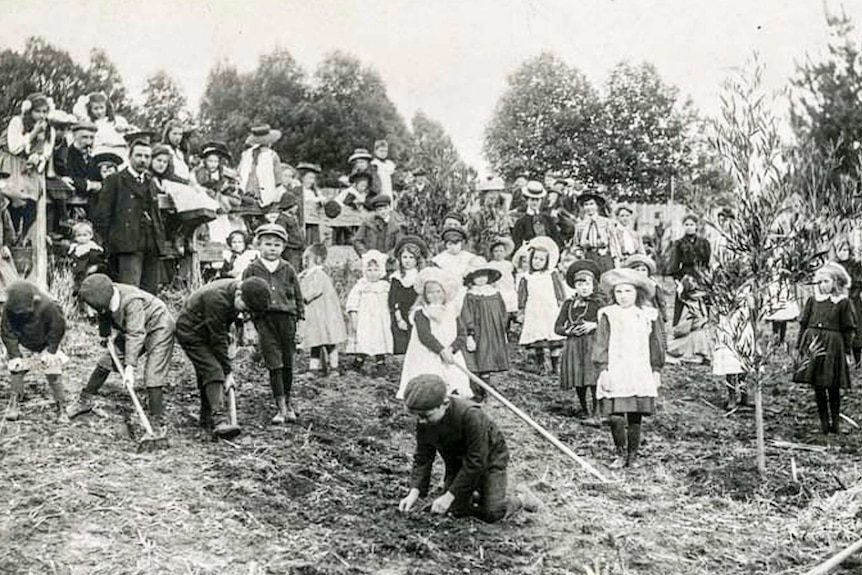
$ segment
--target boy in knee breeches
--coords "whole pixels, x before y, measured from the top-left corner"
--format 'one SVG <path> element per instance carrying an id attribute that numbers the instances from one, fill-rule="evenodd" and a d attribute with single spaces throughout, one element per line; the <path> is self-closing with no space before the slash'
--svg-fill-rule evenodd
<path id="1" fill-rule="evenodd" d="M 271 302 L 266 312 L 259 314 L 254 321 L 259 338 L 260 349 L 269 373 L 271 387 L 277 410 L 272 423 L 296 422 L 296 414 L 290 402 L 290 397 L 293 379 L 293 365 L 298 335 L 297 322 L 304 321 L 304 302 L 296 271 L 281 255 L 287 241 L 287 232 L 279 224 L 265 224 L 256 229 L 256 237 L 259 244 L 260 258 L 251 263 L 243 275 L 244 279 L 258 277 L 266 281 L 270 288 Z"/>
<path id="2" fill-rule="evenodd" d="M 95 274 L 86 278 L 80 288 L 79 297 L 97 312 L 101 337 L 107 340 L 115 329 L 117 333 L 114 343 L 123 366 L 122 375 L 125 382 L 134 381 L 135 370 L 144 357 L 144 380 L 147 392 L 147 406 L 154 428 L 163 424 L 164 412 L 163 388 L 168 378 L 168 371 L 175 339 L 175 325 L 167 306 L 162 300 L 134 286 L 113 283 L 105 274 Z M 93 398 L 115 367 L 110 353 L 106 351 L 100 358 L 77 402 L 69 408 L 69 417 L 91 410 Z"/>
<path id="3" fill-rule="evenodd" d="M 59 305 L 49 296 L 27 281 L 15 281 L 8 287 L 6 304 L 3 310 L 0 334 L 7 351 L 11 388 L 10 400 L 5 415 L 6 420 L 14 421 L 20 417 L 19 403 L 23 396 L 25 375 L 31 366 L 45 373 L 58 411 L 58 421 L 62 423 L 68 422 L 65 412 L 66 397 L 62 381 L 62 366 L 68 359 L 59 349 L 66 330 L 65 318 Z M 41 355 L 27 362 L 23 356 L 22 348 Z"/>

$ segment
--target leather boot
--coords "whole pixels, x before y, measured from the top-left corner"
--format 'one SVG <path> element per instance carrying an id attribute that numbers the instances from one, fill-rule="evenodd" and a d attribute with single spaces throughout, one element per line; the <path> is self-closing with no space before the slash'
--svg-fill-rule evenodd
<path id="1" fill-rule="evenodd" d="M 637 460 L 638 451 L 640 446 L 641 424 L 637 423 L 629 423 L 627 431 L 627 439 L 628 443 L 627 448 L 627 452 L 626 467 L 638 467 Z"/>
<path id="2" fill-rule="evenodd" d="M 164 423 L 164 399 L 163 388 L 159 387 L 154 387 L 152 388 L 147 388 L 148 408 L 152 426 L 156 432 L 156 427 L 161 428 Z"/>
<path id="3" fill-rule="evenodd" d="M 10 401 L 5 413 L 5 419 L 8 421 L 17 421 L 20 417 L 20 402 L 23 398 L 25 372 L 10 373 L 10 382 L 11 392 Z"/>

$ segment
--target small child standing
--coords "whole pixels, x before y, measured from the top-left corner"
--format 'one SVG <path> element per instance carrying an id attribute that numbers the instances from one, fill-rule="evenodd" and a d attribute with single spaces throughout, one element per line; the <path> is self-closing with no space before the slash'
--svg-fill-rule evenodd
<path id="1" fill-rule="evenodd" d="M 303 331 L 302 324 L 304 317 L 304 300 L 296 273 L 293 267 L 281 257 L 287 241 L 287 232 L 277 224 L 264 224 L 257 229 L 256 234 L 261 257 L 250 263 L 242 278 L 261 277 L 271 286 L 271 304 L 266 312 L 255 317 L 254 321 L 264 362 L 269 372 L 270 385 L 278 413 L 271 420 L 272 424 L 293 423 L 298 419 L 290 402 L 293 380 L 294 359 L 297 341 Z"/>
<path id="2" fill-rule="evenodd" d="M 223 255 L 224 259 L 222 267 L 219 274 L 221 278 L 241 278 L 249 265 L 259 256 L 259 251 L 248 248 L 248 238 L 246 232 L 242 230 L 234 230 L 227 237 L 227 242 L 229 249 L 225 251 Z"/>
<path id="3" fill-rule="evenodd" d="M 495 286 L 499 291 L 505 303 L 507 312 L 511 318 L 518 312 L 518 297 L 515 280 L 515 268 L 512 262 L 507 258 L 510 258 L 514 249 L 514 244 L 510 238 L 502 236 L 493 240 L 489 247 L 489 256 L 490 264 L 500 271 L 501 275 L 499 280 L 495 282 Z"/>
<path id="4" fill-rule="evenodd" d="M 559 257 L 559 249 L 554 241 L 546 236 L 538 236 L 526 243 L 516 254 L 517 259 L 521 251 L 525 252 L 530 270 L 521 280 L 519 286 L 519 319 L 523 326 L 520 337 L 519 344 L 534 350 L 538 370 L 548 374 L 556 373 L 564 337 L 557 334 L 554 329 L 561 305 L 565 299 L 563 283 L 556 268 Z"/>
<path id="5" fill-rule="evenodd" d="M 73 262 L 72 270 L 73 276 L 73 295 L 77 296 L 81 284 L 86 277 L 95 273 L 103 273 L 105 269 L 105 254 L 103 248 L 93 240 L 94 234 L 92 225 L 85 221 L 79 221 L 71 228 L 74 241 L 69 248 L 68 254 Z"/>
<path id="6" fill-rule="evenodd" d="M 813 277 L 818 291 L 806 301 L 800 317 L 800 333 L 797 345 L 800 361 L 793 378 L 793 382 L 810 384 L 814 387 L 816 403 L 823 434 L 839 433 L 841 388 L 849 388 L 853 340 L 855 336 L 857 319 L 847 293 L 851 280 L 845 269 L 839 264 L 831 262 L 821 267 Z"/>
<path id="7" fill-rule="evenodd" d="M 440 376 L 447 384 L 448 394 L 470 399 L 473 395 L 469 377 L 456 366 L 466 367 L 463 351 L 466 345 L 466 331 L 459 317 L 456 299 L 461 289 L 461 279 L 439 268 L 427 267 L 419 273 L 414 283 L 418 298 L 412 314 L 413 329 L 405 356 L 397 398 L 404 399 L 407 385 L 414 377 L 430 374 Z"/>
<path id="8" fill-rule="evenodd" d="M 320 242 L 308 247 L 303 255 L 304 270 L 299 274 L 300 287 L 305 301 L 305 332 L 302 337 L 302 348 L 310 351 L 309 372 L 319 371 L 321 375 L 328 375 L 331 370 L 338 370 L 338 351 L 336 346 L 344 342 L 347 338 L 346 329 L 339 299 L 333 284 L 324 267 L 327 257 L 327 247 Z"/>
<path id="9" fill-rule="evenodd" d="M 391 328 L 391 319 L 388 307 L 389 289 L 389 282 L 385 279 L 387 256 L 376 250 L 369 250 L 362 255 L 363 276 L 357 282 L 348 294 L 345 307 L 350 320 L 350 335 L 346 352 L 355 354 L 353 368 L 361 372 L 367 356 L 374 358 L 374 377 L 384 377 L 386 355 L 393 353 L 393 340 Z"/>
<path id="10" fill-rule="evenodd" d="M 713 375 L 724 376 L 728 394 L 725 404 L 725 409 L 729 411 L 738 406 L 749 406 L 749 401 L 745 382 L 747 370 L 744 358 L 740 353 L 740 349 L 753 349 L 754 341 L 754 335 L 750 320 L 750 309 L 747 302 L 749 294 L 740 294 L 735 303 L 735 308 L 728 313 L 720 314 L 715 332 L 712 366 Z"/>
<path id="11" fill-rule="evenodd" d="M 768 312 L 764 319 L 771 323 L 773 333 L 776 337 L 779 344 L 785 343 L 788 322 L 798 319 L 800 312 L 799 306 L 796 300 L 795 288 L 786 275 L 780 273 L 767 288 L 768 303 Z M 855 345 L 862 344 L 856 340 Z"/>
<path id="12" fill-rule="evenodd" d="M 434 256 L 432 260 L 435 265 L 453 275 L 461 279 L 464 275 L 474 254 L 464 249 L 464 244 L 467 240 L 467 233 L 464 227 L 460 225 L 452 225 L 443 228 L 442 239 L 445 247 L 444 251 Z"/>
<path id="13" fill-rule="evenodd" d="M 652 295 L 653 283 L 642 275 L 628 268 L 608 270 L 601 277 L 601 286 L 613 303 L 601 309 L 598 315 L 598 328 L 592 356 L 599 374 L 597 393 L 603 414 L 608 415 L 617 457 L 611 465 L 612 468 L 635 467 L 641 436 L 642 417 L 654 413 L 660 378 L 660 371 L 664 364 L 664 343 L 659 336 L 657 310 L 644 306 L 644 301 Z"/>
<path id="14" fill-rule="evenodd" d="M 498 290 L 492 285 L 499 280 L 501 275 L 498 269 L 491 266 L 482 256 L 477 256 L 472 262 L 464 280 L 468 290 L 462 305 L 460 317 L 467 334 L 466 345 L 466 363 L 469 369 L 484 381 L 489 383 L 490 373 L 506 372 L 509 368 L 508 343 L 506 333 L 508 317 L 503 299 Z M 478 386 L 473 388 L 474 397 L 480 402 L 484 400 L 486 392 Z"/>
<path id="15" fill-rule="evenodd" d="M 398 243 L 393 252 L 397 262 L 397 269 L 391 274 L 388 301 L 391 318 L 391 326 L 393 338 L 393 354 L 402 356 L 406 351 L 412 329 L 410 321 L 410 312 L 416 300 L 417 295 L 414 289 L 414 283 L 420 268 L 428 256 L 429 252 L 427 245 L 419 236 L 409 235 L 403 237 Z"/>
<path id="16" fill-rule="evenodd" d="M 39 354 L 38 362 L 31 362 L 45 374 L 57 409 L 59 423 L 68 423 L 66 412 L 66 397 L 62 379 L 62 366 L 69 360 L 59 348 L 66 329 L 66 322 L 61 308 L 49 295 L 44 293 L 31 283 L 21 280 L 10 283 L 7 291 L 7 300 L 3 309 L 0 335 L 7 352 L 10 377 L 11 396 L 4 418 L 12 422 L 20 418 L 19 401 L 23 398 L 25 374 L 29 370 L 20 347 Z"/>
<path id="17" fill-rule="evenodd" d="M 566 282 L 574 291 L 574 295 L 564 302 L 556 322 L 555 328 L 556 334 L 567 337 L 562 357 L 560 373 L 560 383 L 563 390 L 575 389 L 579 401 L 580 409 L 579 415 L 584 418 L 595 418 L 597 409 L 596 384 L 598 376 L 592 356 L 598 322 L 598 311 L 603 305 L 603 299 L 595 290 L 599 274 L 599 267 L 590 260 L 579 260 L 572 263 L 566 273 Z M 589 393 L 591 402 L 586 402 Z"/>

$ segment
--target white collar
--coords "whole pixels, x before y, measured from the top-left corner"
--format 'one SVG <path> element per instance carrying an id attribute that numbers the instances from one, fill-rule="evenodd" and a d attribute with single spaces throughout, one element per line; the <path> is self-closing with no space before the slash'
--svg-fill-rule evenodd
<path id="1" fill-rule="evenodd" d="M 394 272 L 391 276 L 398 281 L 406 288 L 410 288 L 414 285 L 415 279 L 418 274 L 418 270 L 416 267 L 405 272 L 399 271 Z"/>
<path id="2" fill-rule="evenodd" d="M 471 286 L 468 291 L 471 294 L 482 296 L 491 296 L 498 293 L 498 289 L 491 284 L 487 284 L 482 286 Z"/>
<path id="3" fill-rule="evenodd" d="M 273 260 L 271 261 L 260 258 L 262 264 L 271 274 L 278 268 L 281 261 L 280 259 Z"/>
<path id="4" fill-rule="evenodd" d="M 822 294 L 816 291 L 813 296 L 816 302 L 822 302 L 830 300 L 834 303 L 838 303 L 848 297 L 844 294 L 837 295 L 827 294 Z"/>

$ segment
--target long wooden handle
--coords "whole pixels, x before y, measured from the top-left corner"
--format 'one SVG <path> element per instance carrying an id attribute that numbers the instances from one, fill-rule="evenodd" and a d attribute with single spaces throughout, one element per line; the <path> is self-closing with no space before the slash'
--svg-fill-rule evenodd
<path id="1" fill-rule="evenodd" d="M 229 412 L 230 424 L 233 426 L 237 426 L 237 417 L 236 398 L 234 388 L 230 387 L 228 391 L 228 398 Z"/>
<path id="2" fill-rule="evenodd" d="M 579 456 L 552 434 L 507 399 L 492 387 L 461 365 L 455 363 L 454 365 L 468 376 L 475 384 L 479 386 L 504 405 L 510 411 L 521 419 L 556 447 L 564 454 L 576 462 L 584 469 L 603 483 L 607 483 L 608 479 L 606 478 L 588 462 Z"/>
<path id="3" fill-rule="evenodd" d="M 120 374 L 126 388 L 132 400 L 136 412 L 143 428 L 148 435 L 154 435 L 153 430 L 134 389 L 134 381 L 125 381 L 123 366 L 118 356 L 113 340 L 108 340 L 107 347 L 116 368 Z"/>
<path id="4" fill-rule="evenodd" d="M 804 574 L 806 575 L 826 575 L 855 553 L 862 550 L 862 538 L 853 543 L 829 559 Z"/>

